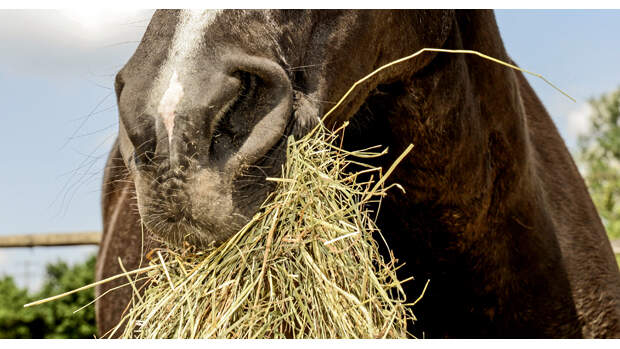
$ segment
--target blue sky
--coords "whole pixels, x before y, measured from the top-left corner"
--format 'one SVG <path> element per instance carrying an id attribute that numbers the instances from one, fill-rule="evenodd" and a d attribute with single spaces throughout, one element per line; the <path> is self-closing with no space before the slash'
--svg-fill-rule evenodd
<path id="1" fill-rule="evenodd" d="M 0 10 L 0 104 L 3 135 L 0 139 L 2 166 L 0 173 L 0 235 L 93 230 L 101 230 L 99 199 L 102 170 L 105 158 L 117 129 L 117 119 L 112 84 L 114 74 L 132 54 L 148 22 L 150 11 L 26 11 Z M 496 13 L 503 39 L 509 54 L 521 67 L 540 73 L 577 99 L 575 104 L 536 78 L 528 77 L 554 119 L 569 147 L 574 148 L 577 133 L 584 130 L 587 124 L 587 99 L 620 87 L 620 42 L 617 37 L 620 32 L 620 11 L 547 11 L 501 10 Z M 96 251 L 96 247 L 62 248 L 0 249 L 0 273 L 12 273 L 22 285 L 26 284 L 25 270 L 31 273 L 28 284 L 36 288 L 44 263 L 61 258 L 73 263 Z"/>

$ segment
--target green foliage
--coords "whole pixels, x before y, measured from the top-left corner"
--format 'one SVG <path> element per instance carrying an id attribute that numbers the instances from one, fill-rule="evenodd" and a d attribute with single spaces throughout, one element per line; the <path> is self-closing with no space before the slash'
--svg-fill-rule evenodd
<path id="1" fill-rule="evenodd" d="M 588 187 L 593 200 L 604 223 L 610 238 L 620 238 L 620 112 L 620 89 L 596 99 L 589 100 L 593 110 L 590 133 L 579 137 L 578 145 L 579 149 L 579 157 Z"/>
<path id="2" fill-rule="evenodd" d="M 95 257 L 91 256 L 86 262 L 70 267 L 63 261 L 47 265 L 46 279 L 41 290 L 34 294 L 29 294 L 27 290 L 18 288 L 11 277 L 0 278 L 0 333 L 0 338 L 92 338 L 96 332 L 94 306 L 89 306 L 75 314 L 73 312 L 94 299 L 94 293 L 92 289 L 67 296 L 58 300 L 27 308 L 23 308 L 24 304 L 72 290 L 93 282 L 94 278 Z"/>

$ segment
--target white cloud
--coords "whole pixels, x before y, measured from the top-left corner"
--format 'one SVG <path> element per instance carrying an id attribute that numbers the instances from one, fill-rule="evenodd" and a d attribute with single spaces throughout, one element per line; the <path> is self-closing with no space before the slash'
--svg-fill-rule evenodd
<path id="1" fill-rule="evenodd" d="M 0 15 L 0 68 L 6 74 L 21 74 L 58 77 L 71 73 L 79 73 L 112 74 L 121 67 L 134 51 L 149 21 L 152 11 L 146 10 L 1 10 Z"/>
<path id="2" fill-rule="evenodd" d="M 590 121 L 593 111 L 593 110 L 589 103 L 582 103 L 574 109 L 567 114 L 566 121 L 567 121 L 566 126 L 567 136 L 576 141 L 579 135 L 585 134 L 590 131 Z"/>
<path id="3" fill-rule="evenodd" d="M 82 8 L 78 9 L 71 9 L 59 10 L 58 13 L 62 18 L 70 20 L 71 24 L 79 26 L 82 30 L 74 34 L 86 41 L 99 41 L 120 39 L 122 36 L 127 35 L 141 34 L 142 30 L 135 31 L 136 29 L 145 27 L 150 17 L 149 11 L 145 11 L 128 9 L 105 9 Z"/>

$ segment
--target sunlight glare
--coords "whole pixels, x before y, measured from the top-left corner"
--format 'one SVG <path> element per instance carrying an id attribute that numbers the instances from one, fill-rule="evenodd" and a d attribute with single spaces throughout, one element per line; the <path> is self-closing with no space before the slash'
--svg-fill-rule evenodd
<path id="1" fill-rule="evenodd" d="M 104 33 L 106 29 L 112 26 L 117 26 L 121 23 L 125 22 L 129 22 L 136 17 L 140 10 L 134 9 L 107 9 L 85 8 L 78 8 L 76 9 L 69 9 L 59 10 L 62 16 L 76 23 L 90 35 L 100 35 Z"/>

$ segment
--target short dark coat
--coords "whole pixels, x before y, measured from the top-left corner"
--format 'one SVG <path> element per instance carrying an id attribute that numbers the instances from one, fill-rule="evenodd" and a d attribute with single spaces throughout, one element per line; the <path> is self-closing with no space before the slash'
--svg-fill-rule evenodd
<path id="1" fill-rule="evenodd" d="M 411 142 L 415 148 L 390 179 L 404 186 L 406 194 L 394 190 L 384 201 L 378 223 L 399 261 L 406 263 L 399 273 L 416 277 L 405 289 L 411 300 L 418 296 L 427 279 L 431 280 L 427 294 L 414 310 L 419 320 L 413 327 L 414 335 L 434 338 L 501 337 L 505 338 L 620 337 L 620 274 L 604 229 L 582 179 L 558 131 L 523 74 L 474 56 L 430 53 L 388 71 L 361 86 L 328 122 L 331 126 L 350 120 L 345 146 L 350 148 L 380 144 L 389 146 L 391 154 L 378 163 L 386 166 Z M 379 66 L 425 47 L 477 50 L 502 60 L 508 60 L 492 11 L 234 11 L 221 13 L 205 35 L 216 52 L 231 45 L 282 65 L 293 87 L 290 134 L 304 133 L 311 115 L 322 115 L 355 81 Z M 97 265 L 97 279 L 120 273 L 118 256 L 129 270 L 139 265 L 142 236 L 140 208 L 136 200 L 135 165 L 141 155 L 139 148 L 133 160 L 122 151 L 133 147 L 121 134 L 110 155 L 106 169 L 103 191 L 104 236 Z M 145 104 L 148 77 L 162 64 L 161 52 L 172 36 L 177 13 L 157 12 L 138 51 L 117 78 L 122 123 L 135 123 L 131 109 Z M 117 323 L 132 294 L 127 286 L 97 301 L 98 327 L 101 335 Z M 149 139 L 147 124 L 137 124 L 127 133 L 142 130 L 141 139 Z M 149 229 L 144 229 L 144 253 L 154 245 Z M 125 281 L 120 280 L 98 287 L 98 295 Z M 281 158 L 263 163 L 268 172 L 285 159 Z M 262 186 L 258 183 L 245 189 L 249 197 Z M 219 53 L 207 53 L 205 59 L 215 62 Z M 246 207 L 257 207 L 261 193 Z"/>

